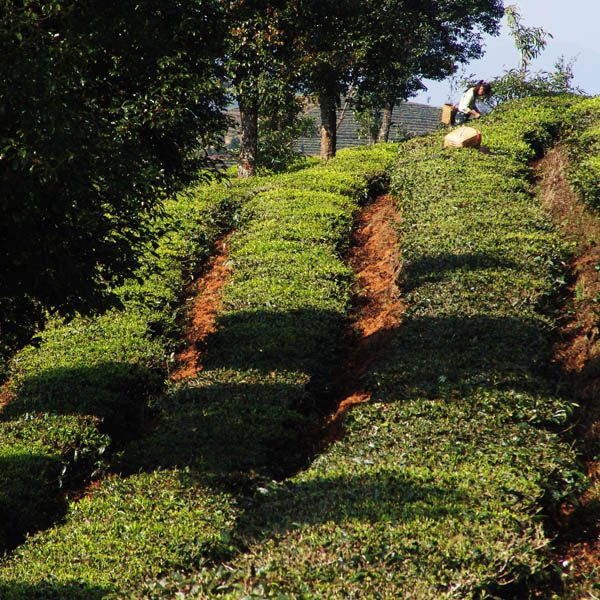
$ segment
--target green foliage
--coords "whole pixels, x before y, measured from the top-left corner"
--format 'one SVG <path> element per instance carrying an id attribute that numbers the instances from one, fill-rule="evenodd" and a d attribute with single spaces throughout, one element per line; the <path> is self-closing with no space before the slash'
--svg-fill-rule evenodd
<path id="1" fill-rule="evenodd" d="M 137 272 L 138 279 L 128 281 L 115 291 L 123 305 L 123 310 L 113 310 L 97 318 L 78 317 L 67 323 L 56 321 L 42 334 L 40 344 L 26 348 L 15 356 L 10 365 L 10 404 L 4 411 L 8 418 L 32 411 L 51 411 L 63 414 L 91 414 L 103 418 L 103 429 L 119 440 L 130 438 L 144 425 L 149 406 L 163 388 L 163 380 L 170 366 L 170 356 L 180 343 L 182 320 L 179 310 L 182 289 L 211 252 L 217 237 L 237 216 L 242 200 L 249 192 L 238 186 L 233 188 L 221 184 L 210 187 L 197 185 L 166 204 L 166 211 L 157 227 L 161 235 L 157 246 Z"/>
<path id="2" fill-rule="evenodd" d="M 549 96 L 565 94 L 584 94 L 583 90 L 572 85 L 573 76 L 573 60 L 566 62 L 562 55 L 556 62 L 554 71 L 539 71 L 534 74 L 528 74 L 528 67 L 532 59 L 536 58 L 546 47 L 546 37 L 553 38 L 552 34 L 539 27 L 526 27 L 521 21 L 521 16 L 517 5 L 511 5 L 504 8 L 508 26 L 520 56 L 520 64 L 518 69 L 510 69 L 501 76 L 496 77 L 490 81 L 494 93 L 488 101 L 491 106 L 497 106 L 508 101 L 533 96 Z"/>
<path id="3" fill-rule="evenodd" d="M 569 123 L 567 116 L 569 108 L 581 102 L 582 98 L 571 95 L 564 96 L 543 98 L 529 97 L 500 106 L 485 120 L 478 122 L 477 128 L 483 133 L 483 145 L 495 153 L 518 160 L 522 164 L 513 164 L 512 169 L 528 170 L 523 162 L 529 159 L 541 158 L 559 134 L 568 127 Z"/>
<path id="4" fill-rule="evenodd" d="M 120 472 L 81 500 L 62 508 L 65 521 L 31 537 L 0 565 L 0 593 L 9 600 L 123 597 L 133 599 L 398 597 L 409 594 L 422 599 L 487 598 L 520 594 L 529 583 L 548 576 L 550 539 L 543 525 L 545 513 L 584 489 L 584 475 L 566 434 L 577 405 L 555 377 L 550 363 L 555 301 L 570 249 L 530 191 L 528 162 L 582 120 L 593 124 L 599 104 L 573 97 L 522 100 L 505 105 L 479 123 L 489 152 L 472 149 L 442 149 L 442 133 L 404 143 L 343 151 L 328 163 L 281 176 L 200 190 L 222 207 L 233 207 L 240 225 L 228 244 L 234 271 L 214 333 L 206 341 L 203 369 L 197 377 L 172 387 L 156 401 L 155 427 L 123 447 L 112 467 Z M 340 348 L 353 275 L 340 258 L 347 248 L 354 216 L 366 194 L 389 180 L 388 172 L 399 158 L 391 180 L 401 214 L 402 288 L 407 308 L 387 355 L 362 378 L 374 401 L 355 408 L 345 421 L 346 436 L 307 464 L 307 437 L 324 413 L 341 359 Z M 55 473 L 62 452 L 44 450 L 52 461 L 40 463 L 40 474 Z M 129 293 L 127 305 L 139 306 L 144 295 Z M 595 130 L 586 126 L 590 147 L 596 147 Z"/>
<path id="5" fill-rule="evenodd" d="M 229 258 L 234 269 L 232 281 L 223 291 L 224 312 L 218 316 L 216 331 L 207 340 L 202 372 L 161 404 L 161 430 L 131 447 L 123 458 L 124 469 L 134 471 L 141 466 L 187 464 L 216 474 L 217 478 L 247 480 L 249 470 L 280 477 L 304 463 L 303 438 L 315 425 L 315 416 L 327 411 L 328 390 L 332 387 L 353 278 L 351 270 L 342 262 L 341 254 L 348 248 L 355 210 L 368 194 L 368 180 L 381 174 L 387 163 L 393 162 L 395 146 L 386 149 L 349 151 L 327 164 L 256 180 L 256 193 L 239 214 L 242 226 L 229 241 Z"/>
<path id="6" fill-rule="evenodd" d="M 225 69 L 240 109 L 241 125 L 241 143 L 239 151 L 239 172 L 241 177 L 255 176 L 257 169 L 281 170 L 298 158 L 292 147 L 294 139 L 311 129 L 310 122 L 300 116 L 302 106 L 298 96 L 298 44 L 294 37 L 297 26 L 293 18 L 294 2 L 263 0 L 257 3 L 241 1 L 228 3 L 227 16 L 228 34 L 226 38 Z"/>
<path id="7" fill-rule="evenodd" d="M 153 427 L 134 440 L 119 438 L 118 454 L 110 452 L 110 468 L 123 474 L 105 482 L 89 496 L 55 512 L 63 521 L 29 539 L 7 558 L 0 569 L 0 591 L 11 600 L 40 597 L 101 598 L 139 588 L 146 578 L 157 579 L 166 571 L 205 568 L 233 553 L 230 516 L 236 512 L 228 495 L 216 489 L 251 491 L 267 477 L 283 477 L 307 460 L 306 434 L 314 431 L 321 415 L 328 410 L 327 400 L 337 367 L 352 275 L 339 253 L 348 247 L 354 213 L 365 198 L 371 180 L 382 181 L 385 168 L 394 161 L 396 146 L 344 153 L 328 165 L 298 170 L 284 176 L 200 187 L 173 204 L 163 219 L 163 237 L 155 255 L 139 271 L 142 280 L 120 287 L 125 311 L 95 320 L 77 321 L 46 330 L 41 347 L 24 351 L 13 360 L 14 396 L 4 415 L 12 424 L 25 409 L 99 413 L 109 408 L 131 428 L 134 422 L 126 413 L 128 405 L 147 405 L 149 388 L 124 379 L 111 386 L 115 369 L 130 373 L 155 374 L 169 336 L 150 334 L 147 321 L 172 296 L 150 290 L 176 287 L 190 262 L 208 252 L 217 232 L 234 216 L 240 227 L 228 244 L 235 275 L 224 295 L 225 309 L 219 317 L 217 330 L 208 338 L 204 369 L 199 376 L 152 400 L 154 415 Z M 163 472 L 164 468 L 190 471 L 173 494 L 169 493 L 180 473 Z M 125 324 L 133 318 L 138 332 L 145 331 L 136 345 Z M 315 191 L 319 179 L 335 192 Z M 194 234 L 195 244 L 178 229 Z M 101 359 L 110 357 L 115 364 L 106 365 Z M 210 225 L 199 215 L 212 215 Z M 113 442 L 119 431 L 111 430 Z"/>
<path id="8" fill-rule="evenodd" d="M 178 590 L 190 598 L 317 598 L 345 597 L 390 598 L 410 593 L 419 599 L 493 597 L 485 590 L 544 567 L 544 556 L 540 549 L 547 543 L 539 517 L 530 512 L 541 500 L 536 462 L 516 452 L 512 457 L 513 468 L 505 469 L 510 450 L 487 453 L 499 427 L 476 415 L 466 420 L 463 407 L 431 401 L 404 407 L 401 402 L 359 408 L 347 422 L 347 436 L 312 464 L 310 469 L 280 484 L 272 483 L 257 489 L 249 511 L 240 518 L 240 529 L 250 544 L 247 551 L 228 563 L 228 570 L 199 570 L 192 578 L 168 578 L 152 588 L 152 598 L 173 598 Z M 519 446 L 526 448 L 532 440 L 516 426 L 510 433 L 519 438 Z M 554 461 L 551 450 L 540 459 Z M 534 445 L 544 438 L 535 436 Z"/>
<path id="9" fill-rule="evenodd" d="M 276 112 L 265 115 L 261 113 L 258 125 L 258 166 L 276 172 L 283 172 L 291 165 L 303 158 L 302 154 L 293 147 L 298 138 L 312 136 L 316 130 L 314 120 L 310 117 L 300 116 L 300 108 L 297 112 L 292 112 L 288 114 L 280 114 Z"/>
<path id="10" fill-rule="evenodd" d="M 584 94 L 583 90 L 572 85 L 572 81 L 574 77 L 572 62 L 566 63 L 562 57 L 556 62 L 554 71 L 541 71 L 528 75 L 514 69 L 508 71 L 503 75 L 495 78 L 490 81 L 493 93 L 489 100 L 489 104 L 494 107 L 508 101 L 528 97 L 534 97 L 555 96 L 563 94 Z"/>
<path id="11" fill-rule="evenodd" d="M 237 510 L 231 498 L 201 485 L 188 472 L 173 470 L 142 474 L 127 478 L 109 477 L 82 499 L 69 505 L 65 525 L 58 525 L 44 533 L 30 538 L 4 563 L 0 578 L 0 589 L 5 600 L 23 599 L 22 589 L 30 589 L 28 599 L 40 600 L 54 597 L 70 586 L 69 599 L 89 600 L 89 588 L 104 590 L 103 594 L 90 597 L 105 598 L 108 591 L 113 593 L 135 587 L 146 578 L 157 577 L 168 569 L 197 567 L 225 558 L 230 554 L 229 539 Z"/>
<path id="12" fill-rule="evenodd" d="M 97 318 L 78 317 L 67 323 L 54 319 L 43 333 L 37 345 L 26 347 L 15 356 L 10 365 L 10 385 L 4 391 L 8 404 L 3 409 L 0 425 L 0 446 L 3 450 L 2 493 L 0 501 L 4 514 L 12 515 L 0 532 L 1 549 L 16 546 L 25 534 L 48 527 L 64 517 L 66 509 L 65 494 L 97 476 L 114 461 L 116 451 L 140 432 L 147 422 L 150 407 L 163 389 L 163 379 L 169 367 L 169 356 L 179 343 L 182 320 L 178 313 L 182 289 L 211 253 L 216 240 L 237 216 L 242 201 L 251 192 L 242 186 L 197 185 L 164 204 L 166 210 L 157 226 L 159 242 L 138 270 L 138 279 L 128 281 L 115 291 L 123 306 Z M 5 597 L 12 590 L 29 598 L 39 591 L 37 586 L 19 585 L 6 587 Z M 89 590 L 77 592 L 78 586 L 60 586 L 54 588 L 85 595 Z"/>
<path id="13" fill-rule="evenodd" d="M 61 495 L 61 489 L 79 485 L 100 474 L 105 464 L 106 450 L 110 442 L 108 436 L 99 433 L 99 419 L 92 417 L 77 417 L 50 415 L 26 414 L 20 418 L 0 425 L 0 508 L 4 517 L 0 526 L 0 552 L 13 548 L 23 540 L 24 535 L 48 526 L 64 513 L 64 501 Z"/>
<path id="14" fill-rule="evenodd" d="M 376 139 L 378 114 L 382 108 L 392 108 L 399 100 L 405 100 L 424 88 L 423 79 L 442 79 L 451 75 L 455 70 L 456 63 L 464 63 L 482 55 L 482 33 L 496 35 L 502 12 L 502 3 L 494 1 L 472 2 L 441 2 L 417 3 L 404 0 L 364 1 L 361 17 L 360 57 L 354 60 L 352 67 L 356 85 L 353 94 L 357 98 L 358 113 L 364 117 L 366 139 Z"/>
<path id="15" fill-rule="evenodd" d="M 580 197 L 591 208 L 596 211 L 600 208 L 600 161 L 597 154 L 600 150 L 600 129 L 598 125 L 598 118 L 600 114 L 600 103 L 597 98 L 590 98 L 572 107 L 567 116 L 571 127 L 566 142 L 569 158 L 568 178 Z"/>
<path id="16" fill-rule="evenodd" d="M 524 76 L 531 60 L 537 57 L 544 49 L 547 43 L 546 38 L 548 37 L 553 38 L 552 34 L 539 27 L 527 27 L 521 23 L 521 16 L 516 5 L 511 5 L 506 7 L 504 12 L 507 17 L 507 23 L 510 31 L 520 55 L 520 67 L 519 72 Z"/>
<path id="17" fill-rule="evenodd" d="M 355 108 L 353 115 L 354 118 L 359 125 L 359 128 L 357 132 L 358 137 L 366 139 L 369 144 L 376 142 L 381 122 L 381 118 L 380 111 L 372 107 L 365 107 L 363 108 Z"/>
<path id="18" fill-rule="evenodd" d="M 190 180 L 199 169 L 210 165 L 198 151 L 198 143 L 206 145 L 227 126 L 220 108 L 226 103 L 219 79 L 222 37 L 220 7 L 211 0 L 152 2 L 141 4 L 127 0 L 115 6 L 96 0 L 5 1 L 0 9 L 0 48 L 3 58 L 0 75 L 4 92 L 0 104 L 0 193 L 2 254 L 9 258 L 1 264 L 2 293 L 0 297 L 0 353 L 4 355 L 23 345 L 47 318 L 46 310 L 67 315 L 105 307 L 114 300 L 108 291 L 132 274 L 155 232 L 153 222 L 167 192 Z"/>
<path id="19" fill-rule="evenodd" d="M 410 594 L 420 598 L 486 598 L 525 593 L 528 582 L 549 576 L 547 550 L 550 540 L 543 526 L 544 512 L 585 488 L 585 478 L 570 443 L 561 433 L 577 408 L 567 390 L 557 386 L 550 365 L 554 317 L 552 299 L 561 281 L 563 263 L 570 249 L 528 189 L 529 160 L 558 133 L 570 99 L 519 102 L 480 122 L 492 152 L 486 155 L 473 149 L 443 149 L 441 134 L 400 144 L 399 167 L 392 180 L 402 217 L 400 228 L 403 257 L 402 287 L 408 308 L 387 355 L 367 374 L 365 384 L 373 394 L 373 404 L 356 407 L 345 421 L 346 438 L 329 448 L 305 470 L 281 482 L 256 485 L 237 529 L 243 550 L 222 569 L 201 569 L 190 575 L 177 574 L 144 587 L 137 597 L 170 598 L 179 593 L 188 598 L 327 598 L 336 597 L 389 598 Z"/>

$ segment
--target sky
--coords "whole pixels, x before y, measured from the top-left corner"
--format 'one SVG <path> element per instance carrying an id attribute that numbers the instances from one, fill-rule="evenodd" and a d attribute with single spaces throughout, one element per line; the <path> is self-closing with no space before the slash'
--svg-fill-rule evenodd
<path id="1" fill-rule="evenodd" d="M 552 34 L 554 38 L 547 38 L 547 45 L 538 58 L 532 61 L 529 68 L 533 72 L 540 70 L 553 71 L 556 60 L 563 55 L 567 62 L 574 60 L 573 69 L 575 75 L 572 85 L 582 88 L 589 95 L 600 95 L 600 0 L 505 0 L 504 5 L 516 4 L 519 8 L 522 24 L 527 27 L 540 27 Z M 474 74 L 476 78 L 488 80 L 501 75 L 507 70 L 519 67 L 519 54 L 509 33 L 505 16 L 502 20 L 501 31 L 499 37 L 485 36 L 485 56 L 465 66 L 466 75 Z M 441 82 L 424 80 L 428 90 L 420 93 L 408 101 L 440 106 L 446 102 L 458 103 L 460 92 L 455 92 L 454 97 L 450 97 L 451 88 L 448 80 Z"/>

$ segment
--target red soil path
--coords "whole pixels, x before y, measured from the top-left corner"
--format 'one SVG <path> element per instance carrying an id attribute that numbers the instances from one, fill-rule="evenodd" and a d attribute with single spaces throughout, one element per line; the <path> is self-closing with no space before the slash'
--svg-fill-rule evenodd
<path id="1" fill-rule="evenodd" d="M 374 361 L 380 356 L 394 329 L 399 323 L 403 310 L 396 282 L 399 265 L 399 254 L 396 223 L 398 218 L 395 211 L 393 198 L 388 195 L 382 195 L 364 209 L 356 219 L 352 246 L 347 259 L 357 275 L 355 298 L 347 363 L 342 372 L 341 396 L 338 409 L 330 419 L 328 440 L 340 439 L 342 415 L 354 404 L 370 400 L 370 396 L 360 388 L 360 378 Z M 203 274 L 190 288 L 187 295 L 191 298 L 188 313 L 189 326 L 185 335 L 186 343 L 184 348 L 175 358 L 175 367 L 171 375 L 173 382 L 196 376 L 202 369 L 203 344 L 208 334 L 214 331 L 216 317 L 222 306 L 220 292 L 231 276 L 231 269 L 228 265 L 227 243 L 226 239 L 219 243 L 216 255 L 207 266 Z"/>
<path id="2" fill-rule="evenodd" d="M 186 291 L 191 303 L 188 312 L 189 324 L 185 335 L 186 345 L 175 357 L 175 367 L 169 377 L 174 381 L 178 381 L 196 376 L 202 369 L 202 345 L 208 335 L 214 331 L 216 317 L 222 306 L 220 291 L 229 280 L 232 270 L 228 263 L 227 237 L 217 242 L 216 249 L 216 254 L 208 263 L 202 276 L 197 279 Z"/>
<path id="3" fill-rule="evenodd" d="M 351 327 L 351 343 L 343 375 L 339 405 L 329 422 L 326 441 L 334 441 L 343 435 L 342 422 L 344 413 L 354 405 L 370 400 L 370 395 L 361 388 L 361 377 L 367 370 L 383 353 L 401 319 L 404 309 L 396 283 L 400 266 L 400 255 L 397 228 L 399 217 L 396 212 L 393 198 L 388 195 L 382 195 L 360 213 L 356 220 L 354 237 L 348 260 L 357 276 Z"/>
<path id="4" fill-rule="evenodd" d="M 556 516 L 558 538 L 553 558 L 559 568 L 568 575 L 569 598 L 591 598 L 586 587 L 594 582 L 598 583 L 598 575 L 592 575 L 600 571 L 600 515 L 594 506 L 600 499 L 599 480 L 600 466 L 594 458 L 600 439 L 600 351 L 599 334 L 600 312 L 597 300 L 600 296 L 600 278 L 596 267 L 600 262 L 600 219 L 589 212 L 573 192 L 564 175 L 567 163 L 566 154 L 558 147 L 547 154 L 536 166 L 542 203 L 554 217 L 562 233 L 577 243 L 576 256 L 568 266 L 570 275 L 559 338 L 555 348 L 555 359 L 567 376 L 571 393 L 581 406 L 582 414 L 578 435 L 592 485 L 587 493 L 575 503 L 565 503 Z"/>

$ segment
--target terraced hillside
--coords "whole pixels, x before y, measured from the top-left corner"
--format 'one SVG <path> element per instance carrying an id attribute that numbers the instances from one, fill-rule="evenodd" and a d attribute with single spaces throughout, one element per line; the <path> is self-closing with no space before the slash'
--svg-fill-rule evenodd
<path id="1" fill-rule="evenodd" d="M 311 161 L 284 175 L 196 187 L 167 207 L 162 243 L 135 280 L 120 290 L 124 309 L 96 319 L 53 324 L 39 343 L 16 356 L 2 393 L 0 506 L 9 517 L 0 526 L 0 598 L 7 599 L 394 598 L 588 598 L 600 582 L 581 546 L 597 542 L 593 469 L 595 453 L 597 297 L 593 253 L 585 279 L 575 279 L 573 258 L 593 247 L 600 175 L 596 160 L 600 101 L 566 97 L 506 105 L 481 121 L 484 149 L 442 149 L 443 132 L 397 144 L 344 150 L 325 166 Z M 584 208 L 573 221 L 570 209 L 554 210 L 537 194 L 535 163 L 561 138 L 565 172 Z M 209 281 L 209 264 L 221 265 L 217 292 L 197 303 L 181 301 L 192 280 Z M 375 281 L 355 256 L 378 257 L 355 247 L 363 242 L 378 250 L 386 276 Z M 583 337 L 589 342 L 571 363 L 570 341 Z M 583 238 L 573 225 L 584 216 L 589 225 Z M 193 321 L 198 312 L 214 314 L 214 320 Z M 375 313 L 389 300 L 395 309 Z M 350 391 L 356 398 L 338 410 Z"/>

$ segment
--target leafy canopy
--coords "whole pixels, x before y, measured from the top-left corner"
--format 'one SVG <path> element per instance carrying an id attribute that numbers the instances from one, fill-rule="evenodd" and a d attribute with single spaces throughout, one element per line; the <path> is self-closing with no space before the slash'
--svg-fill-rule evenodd
<path id="1" fill-rule="evenodd" d="M 0 208 L 3 216 L 0 226 L 0 340 L 0 355 L 23 343 L 44 320 L 47 310 L 67 315 L 105 305 L 109 298 L 108 289 L 132 273 L 147 241 L 152 238 L 152 218 L 165 194 L 210 164 L 195 148 L 216 138 L 226 125 L 220 108 L 225 104 L 221 72 L 222 19 L 220 3 L 215 0 L 149 0 L 142 3 L 131 0 L 108 4 L 102 0 L 5 0 L 0 6 L 0 82 L 3 92 L 0 102 Z"/>

